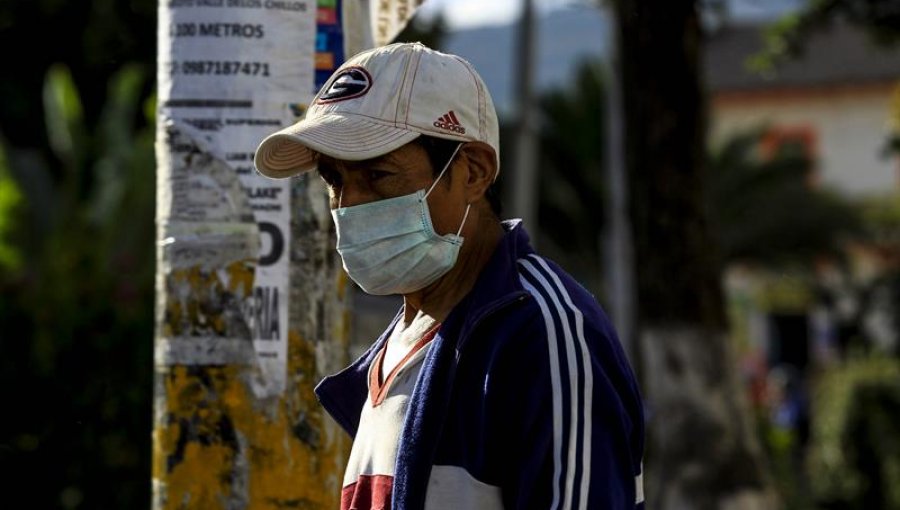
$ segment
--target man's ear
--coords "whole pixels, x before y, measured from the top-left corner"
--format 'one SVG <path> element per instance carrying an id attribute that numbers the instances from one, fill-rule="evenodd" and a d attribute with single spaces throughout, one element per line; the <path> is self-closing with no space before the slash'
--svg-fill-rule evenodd
<path id="1" fill-rule="evenodd" d="M 488 145 L 482 142 L 473 141 L 465 144 L 460 151 L 465 157 L 460 159 L 468 166 L 466 174 L 465 192 L 467 201 L 473 203 L 484 197 L 489 186 L 493 183 L 497 170 L 494 150 Z"/>

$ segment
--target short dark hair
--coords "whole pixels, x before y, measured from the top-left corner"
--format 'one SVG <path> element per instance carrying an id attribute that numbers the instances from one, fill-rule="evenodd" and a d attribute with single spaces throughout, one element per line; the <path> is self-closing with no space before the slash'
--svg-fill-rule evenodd
<path id="1" fill-rule="evenodd" d="M 454 153 L 457 146 L 460 142 L 426 135 L 421 135 L 413 141 L 423 148 L 427 153 L 432 169 L 434 177 L 440 172 Z M 500 198 L 500 189 L 496 180 L 486 189 L 486 197 L 493 213 L 500 219 L 502 209 L 502 204 Z"/>

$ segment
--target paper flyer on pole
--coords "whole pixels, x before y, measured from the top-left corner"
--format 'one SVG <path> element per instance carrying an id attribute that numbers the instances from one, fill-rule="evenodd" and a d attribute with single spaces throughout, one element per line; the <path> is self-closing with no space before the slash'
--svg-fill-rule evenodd
<path id="1" fill-rule="evenodd" d="M 233 168 L 244 188 L 259 229 L 260 247 L 252 294 L 246 297 L 245 309 L 263 381 L 254 389 L 259 394 L 278 394 L 284 390 L 287 363 L 290 224 L 290 188 L 288 180 L 271 180 L 258 175 L 253 167 L 253 155 L 258 144 L 267 135 L 296 121 L 313 94 L 317 4 L 315 0 L 171 0 L 161 2 L 159 10 L 159 43 L 158 84 L 161 121 L 172 122 L 185 132 L 196 133 L 204 150 Z"/>

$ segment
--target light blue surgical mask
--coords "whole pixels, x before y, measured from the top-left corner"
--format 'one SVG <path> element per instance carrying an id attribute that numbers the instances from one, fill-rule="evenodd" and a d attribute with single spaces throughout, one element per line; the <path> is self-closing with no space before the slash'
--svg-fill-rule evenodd
<path id="1" fill-rule="evenodd" d="M 426 199 L 444 174 L 460 148 L 459 144 L 429 190 L 422 189 L 411 194 L 349 207 L 339 207 L 331 211 L 337 232 L 337 250 L 342 258 L 344 270 L 367 293 L 377 295 L 406 294 L 420 290 L 444 275 L 455 265 L 463 239 L 460 235 L 468 215 L 470 204 L 466 210 L 457 234 L 438 235 L 434 230 Z"/>

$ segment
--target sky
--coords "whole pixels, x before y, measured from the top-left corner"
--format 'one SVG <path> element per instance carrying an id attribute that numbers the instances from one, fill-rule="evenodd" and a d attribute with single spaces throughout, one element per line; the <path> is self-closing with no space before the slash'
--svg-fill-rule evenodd
<path id="1" fill-rule="evenodd" d="M 507 24 L 516 19 L 521 9 L 522 0 L 426 0 L 420 8 L 423 15 L 433 15 L 439 12 L 443 12 L 446 21 L 451 29 L 462 29 L 494 24 Z M 536 8 L 540 10 L 548 10 L 576 3 L 585 3 L 585 0 L 534 0 Z"/>
<path id="2" fill-rule="evenodd" d="M 486 25 L 505 24 L 512 22 L 519 14 L 523 0 L 426 0 L 420 9 L 424 15 L 433 15 L 442 12 L 450 29 L 463 29 Z M 756 18 L 760 19 L 771 18 L 802 5 L 806 0 L 726 0 L 734 17 L 746 19 Z M 574 4 L 594 3 L 589 0 L 534 0 L 536 8 L 540 11 L 546 11 Z"/>

